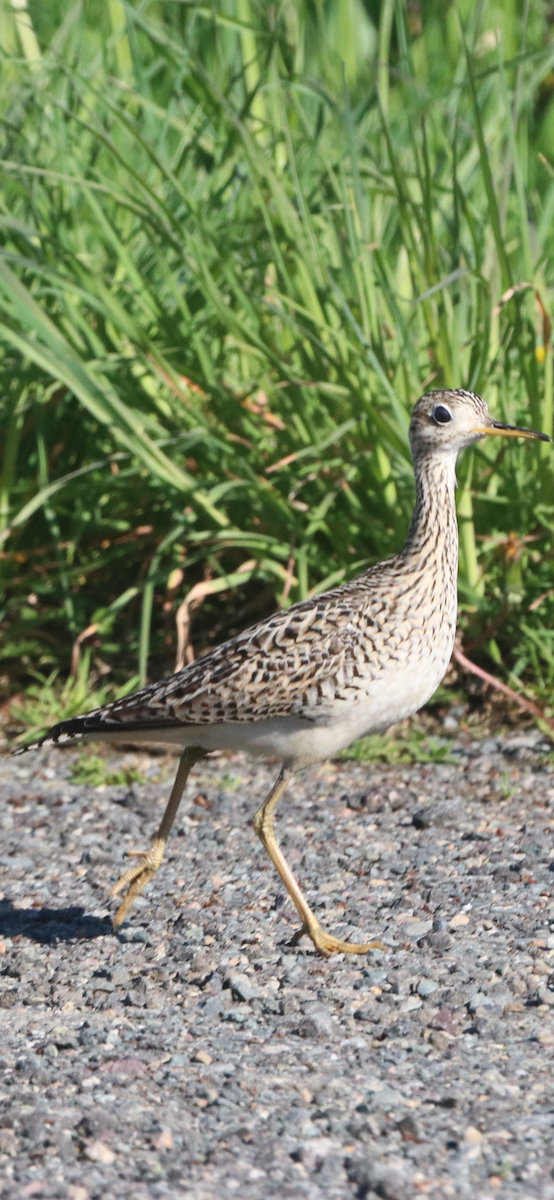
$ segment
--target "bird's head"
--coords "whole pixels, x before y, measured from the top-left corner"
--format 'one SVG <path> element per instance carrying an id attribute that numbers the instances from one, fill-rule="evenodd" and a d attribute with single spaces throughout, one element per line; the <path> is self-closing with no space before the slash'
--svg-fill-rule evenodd
<path id="1" fill-rule="evenodd" d="M 410 439 L 413 456 L 454 457 L 461 451 L 488 435 L 496 435 L 539 439 L 547 442 L 551 440 L 546 434 L 497 422 L 491 416 L 485 402 L 479 395 L 463 390 L 441 390 L 427 392 L 417 402 L 412 412 L 410 427 Z"/>

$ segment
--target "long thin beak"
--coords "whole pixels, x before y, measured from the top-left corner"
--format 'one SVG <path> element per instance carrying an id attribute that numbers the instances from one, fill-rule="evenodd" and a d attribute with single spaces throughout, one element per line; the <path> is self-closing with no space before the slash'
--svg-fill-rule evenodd
<path id="1" fill-rule="evenodd" d="M 544 442 L 551 442 L 552 440 L 549 436 L 544 433 L 535 431 L 520 427 L 511 426 L 495 421 L 489 426 L 475 429 L 474 432 L 480 435 L 499 435 L 511 437 L 519 437 L 540 440 Z"/>

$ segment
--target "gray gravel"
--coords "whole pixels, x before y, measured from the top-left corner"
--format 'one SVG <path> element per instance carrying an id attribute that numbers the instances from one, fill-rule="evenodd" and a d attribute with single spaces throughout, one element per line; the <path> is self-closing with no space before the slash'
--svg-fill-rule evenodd
<path id="1" fill-rule="evenodd" d="M 217 1197 L 410 1200 L 420 1196 L 554 1200 L 554 770 L 536 733 L 460 745 L 459 764 L 402 766 L 329 765 L 300 777 L 281 804 L 277 820 L 284 847 L 324 925 L 344 937 L 379 936 L 385 946 L 363 958 L 318 959 L 305 938 L 296 949 L 287 944 L 298 921 L 249 824 L 276 771 L 238 756 L 198 764 L 163 869 L 117 937 L 110 930 L 108 890 L 124 868 L 124 850 L 147 845 L 168 793 L 175 761 L 137 754 L 113 756 L 114 766 L 133 763 L 147 779 L 142 785 L 94 788 L 70 783 L 75 751 L 0 760 L 2 815 L 0 930 L 0 1196 L 213 1200 Z"/>

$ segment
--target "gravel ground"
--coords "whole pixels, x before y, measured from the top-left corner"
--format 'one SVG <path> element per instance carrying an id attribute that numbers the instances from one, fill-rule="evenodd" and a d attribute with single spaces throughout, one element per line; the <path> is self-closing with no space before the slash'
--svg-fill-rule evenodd
<path id="1" fill-rule="evenodd" d="M 287 945 L 298 921 L 250 826 L 252 816 L 276 771 L 238 756 L 200 763 L 194 772 L 164 867 L 117 937 L 109 925 L 107 892 L 124 868 L 124 850 L 147 845 L 169 790 L 175 760 L 137 754 L 115 755 L 109 764 L 135 766 L 145 782 L 95 788 L 70 782 L 75 751 L 0 760 L 3 890 L 0 894 L 0 1195 L 4 1197 L 211 1200 L 221 1197 L 408 1200 L 419 1196 L 554 1200 L 554 772 L 538 733 L 461 743 L 457 763 L 402 766 L 334 764 L 304 774 L 281 803 L 277 822 L 283 845 L 324 925 L 345 937 L 378 936 L 385 947 L 360 958 L 318 959 L 305 937 L 297 948 Z"/>

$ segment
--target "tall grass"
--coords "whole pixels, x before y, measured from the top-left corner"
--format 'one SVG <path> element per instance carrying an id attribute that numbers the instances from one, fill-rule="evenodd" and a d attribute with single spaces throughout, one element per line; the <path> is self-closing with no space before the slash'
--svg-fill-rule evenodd
<path id="1" fill-rule="evenodd" d="M 68 669 L 73 642 L 94 642 L 99 671 L 158 675 L 173 664 L 175 610 L 192 584 L 207 578 L 241 585 L 208 603 L 197 619 L 199 644 L 228 635 L 261 612 L 347 578 L 402 545 L 414 496 L 407 433 L 411 405 L 425 387 L 464 386 L 483 393 L 497 417 L 553 432 L 550 291 L 554 267 L 554 39 L 544 8 L 527 4 L 325 0 L 216 0 L 211 4 L 123 3 L 29 5 L 15 11 L 3 0 L 0 303 L 1 424 L 0 517 L 5 672 L 20 685 L 30 668 Z M 468 641 L 498 671 L 547 693 L 554 682 L 553 474 L 549 448 L 487 444 L 466 455 L 460 467 L 461 605 Z"/>

